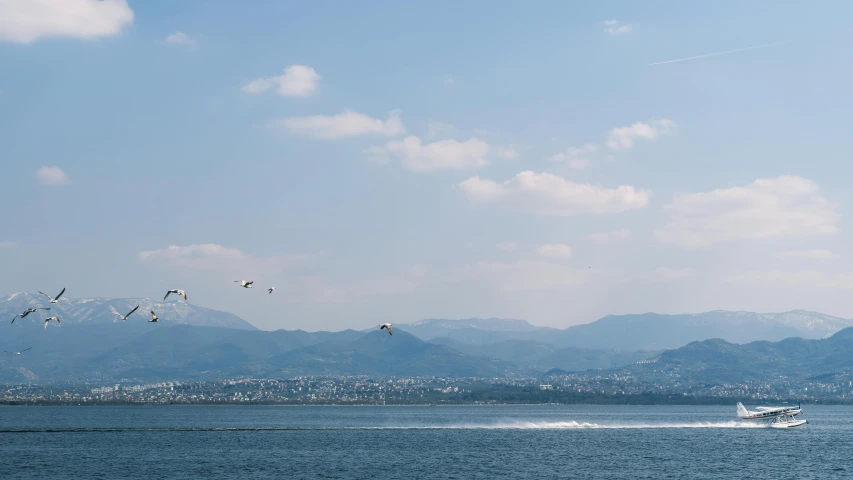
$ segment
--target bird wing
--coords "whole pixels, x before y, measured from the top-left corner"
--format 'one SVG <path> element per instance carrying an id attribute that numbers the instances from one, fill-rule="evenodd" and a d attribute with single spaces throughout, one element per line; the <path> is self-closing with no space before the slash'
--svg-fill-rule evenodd
<path id="1" fill-rule="evenodd" d="M 37 292 L 43 295 L 48 298 L 48 299 L 52 301 L 54 299 L 47 294 L 43 292 L 39 291 Z"/>
<path id="2" fill-rule="evenodd" d="M 44 328 L 45 329 L 47 329 L 48 324 L 50 319 L 48 318 L 49 319 L 45 319 Z"/>
<path id="3" fill-rule="evenodd" d="M 29 347 L 25 349 L 17 353 L 21 353 L 29 350 L 33 348 L 31 347 Z"/>
<path id="4" fill-rule="evenodd" d="M 187 300 L 187 296 L 186 292 L 182 290 L 178 290 L 178 294 L 182 295 L 184 297 L 185 301 Z"/>
<path id="5" fill-rule="evenodd" d="M 139 308 L 139 305 L 138 305 L 135 307 L 128 313 L 124 316 L 125 319 L 131 315 L 133 313 Z"/>
<path id="6" fill-rule="evenodd" d="M 14 323 L 16 320 L 18 316 L 19 315 L 16 315 L 11 322 L 11 324 L 15 324 Z"/>
<path id="7" fill-rule="evenodd" d="M 41 307 L 38 309 L 43 310 L 51 310 L 51 308 L 49 307 Z"/>
<path id="8" fill-rule="evenodd" d="M 247 284 L 245 285 L 251 285 L 255 282 L 251 281 L 249 281 L 245 283 Z"/>
<path id="9" fill-rule="evenodd" d="M 56 296 L 54 300 L 58 300 L 64 293 L 66 289 L 67 288 L 63 288 L 61 292 Z"/>
<path id="10" fill-rule="evenodd" d="M 392 327 L 390 325 L 386 328 L 388 328 L 389 335 L 392 335 Z"/>
<path id="11" fill-rule="evenodd" d="M 61 323 L 60 320 L 61 319 L 57 316 L 55 317 L 54 317 L 56 322 L 59 324 Z"/>
<path id="12" fill-rule="evenodd" d="M 167 291 L 167 294 L 165 295 L 163 300 L 165 301 L 170 294 L 172 293 L 171 291 Z"/>

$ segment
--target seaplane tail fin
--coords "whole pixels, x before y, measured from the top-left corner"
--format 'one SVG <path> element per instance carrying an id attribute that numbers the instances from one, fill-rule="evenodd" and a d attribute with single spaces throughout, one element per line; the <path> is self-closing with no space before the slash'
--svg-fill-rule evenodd
<path id="1" fill-rule="evenodd" d="M 741 402 L 737 402 L 737 412 L 738 416 L 742 418 L 750 415 L 748 411 Z"/>

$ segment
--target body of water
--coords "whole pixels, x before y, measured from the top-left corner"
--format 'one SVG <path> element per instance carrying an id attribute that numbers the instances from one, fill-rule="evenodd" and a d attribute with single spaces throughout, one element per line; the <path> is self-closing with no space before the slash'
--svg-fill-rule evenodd
<path id="1" fill-rule="evenodd" d="M 286 478 L 440 479 L 499 478 L 716 479 L 853 478 L 853 406 L 804 406 L 804 416 L 810 424 L 792 429 L 774 429 L 737 419 L 733 406 L 609 406 L 283 407 L 272 406 L 66 407 L 0 407 L 0 479 L 37 478 L 64 479 L 101 478 Z"/>

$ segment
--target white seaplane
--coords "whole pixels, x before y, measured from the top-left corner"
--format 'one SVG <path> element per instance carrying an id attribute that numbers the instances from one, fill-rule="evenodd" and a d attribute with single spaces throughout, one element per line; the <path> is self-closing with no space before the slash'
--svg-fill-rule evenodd
<path id="1" fill-rule="evenodd" d="M 739 418 L 746 420 L 770 420 L 770 426 L 774 428 L 786 428 L 799 426 L 809 423 L 804 419 L 797 420 L 793 417 L 802 413 L 800 405 L 796 407 L 756 407 L 757 411 L 748 411 L 741 402 L 737 402 L 737 413 Z"/>

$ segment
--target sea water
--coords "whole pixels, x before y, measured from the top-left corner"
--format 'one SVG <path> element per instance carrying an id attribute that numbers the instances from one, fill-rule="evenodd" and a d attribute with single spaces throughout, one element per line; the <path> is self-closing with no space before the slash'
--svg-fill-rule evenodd
<path id="1" fill-rule="evenodd" d="M 0 478 L 82 479 L 87 478 L 362 478 L 366 479 L 531 478 L 720 479 L 853 478 L 853 406 L 803 406 L 808 425 L 789 429 L 774 429 L 737 419 L 733 406 L 398 406 L 202 406 L 0 407 Z"/>

